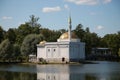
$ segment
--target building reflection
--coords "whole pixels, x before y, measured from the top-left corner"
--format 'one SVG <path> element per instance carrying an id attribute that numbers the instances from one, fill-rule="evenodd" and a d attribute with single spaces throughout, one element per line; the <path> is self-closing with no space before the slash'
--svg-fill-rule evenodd
<path id="1" fill-rule="evenodd" d="M 85 75 L 81 74 L 83 75 L 71 73 L 70 70 L 71 69 L 70 66 L 66 65 L 46 65 L 40 66 L 42 65 L 37 65 L 37 72 L 38 70 L 37 76 L 37 80 L 85 80 Z"/>
<path id="2" fill-rule="evenodd" d="M 37 80 L 70 80 L 69 77 L 69 75 L 67 74 L 55 73 L 38 73 L 37 76 Z"/>
<path id="3" fill-rule="evenodd" d="M 70 80 L 69 67 L 70 66 L 62 65 L 44 65 L 40 66 L 42 65 L 37 65 L 37 72 L 38 70 L 37 76 L 37 80 Z"/>
<path id="4" fill-rule="evenodd" d="M 76 67 L 78 66 L 72 65 L 74 66 L 70 65 L 37 65 L 37 80 L 120 80 L 120 73 L 105 73 L 101 72 L 97 73 L 97 72 L 94 73 L 90 72 L 90 73 L 83 68 L 80 69 L 80 66 Z"/>

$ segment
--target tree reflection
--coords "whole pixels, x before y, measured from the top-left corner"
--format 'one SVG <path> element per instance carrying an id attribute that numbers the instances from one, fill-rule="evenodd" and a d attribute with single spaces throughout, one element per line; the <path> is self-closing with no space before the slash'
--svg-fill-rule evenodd
<path id="1" fill-rule="evenodd" d="M 32 73 L 20 72 L 12 72 L 4 71 L 0 71 L 0 80 L 37 80 L 37 76 L 36 73 Z"/>
<path id="2" fill-rule="evenodd" d="M 97 77 L 89 75 L 90 74 L 86 74 L 85 79 L 86 80 L 98 80 Z"/>

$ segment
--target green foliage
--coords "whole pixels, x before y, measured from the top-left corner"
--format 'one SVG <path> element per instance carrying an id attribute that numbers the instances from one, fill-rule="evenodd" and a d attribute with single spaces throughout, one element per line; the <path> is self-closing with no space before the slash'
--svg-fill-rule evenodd
<path id="1" fill-rule="evenodd" d="M 95 47 L 99 47 L 99 38 L 96 33 L 86 33 L 86 35 L 85 33 L 82 41 L 85 42 L 86 46 L 85 45 L 86 51 L 86 53 L 89 54 L 91 53 L 91 49 Z"/>
<path id="2" fill-rule="evenodd" d="M 61 32 L 59 31 L 50 30 L 45 28 L 42 28 L 40 31 L 40 33 L 44 36 L 46 41 L 51 42 L 53 42 L 57 40 L 61 34 Z"/>
<path id="3" fill-rule="evenodd" d="M 13 46 L 8 39 L 4 40 L 0 45 L 0 57 L 4 59 L 8 59 L 12 57 L 11 54 L 12 56 L 13 50 Z"/>
<path id="4" fill-rule="evenodd" d="M 39 18 L 34 16 L 35 15 L 31 15 L 30 18 L 29 22 L 24 23 L 26 24 L 21 24 L 16 31 L 17 36 L 16 41 L 17 43 L 21 45 L 25 37 L 30 34 L 40 34 L 40 28 L 41 26 L 38 22 Z"/>
<path id="5" fill-rule="evenodd" d="M 0 25 L 0 44 L 4 38 L 4 31 Z"/>
<path id="6" fill-rule="evenodd" d="M 43 40 L 43 36 L 39 34 L 40 35 L 35 34 L 31 34 L 27 36 L 26 36 L 23 42 L 21 47 L 21 51 L 22 55 L 28 56 L 30 54 L 36 54 L 37 47 L 36 47 L 39 42 Z"/>
<path id="7" fill-rule="evenodd" d="M 17 33 L 16 35 L 13 28 L 12 30 L 11 28 L 6 32 L 5 37 L 7 40 L 8 38 L 10 42 L 13 43 L 15 42 L 16 38 Z"/>
<path id="8" fill-rule="evenodd" d="M 106 43 L 107 47 L 111 48 L 112 49 L 112 53 L 116 55 L 118 55 L 118 51 L 120 47 L 120 40 L 119 33 L 117 34 L 108 34 L 104 36 L 103 41 Z"/>
<path id="9" fill-rule="evenodd" d="M 74 31 L 78 37 L 78 39 L 79 37 L 81 41 L 85 42 L 86 46 L 85 48 L 87 49 L 85 49 L 86 51 L 85 50 L 86 54 L 90 54 L 91 52 L 91 48 L 95 47 L 99 47 L 99 45 L 100 39 L 96 33 L 92 33 L 90 32 L 88 26 L 84 31 L 83 26 L 82 24 L 78 24 L 75 29 Z"/>
<path id="10" fill-rule="evenodd" d="M 83 26 L 82 24 L 78 24 L 75 30 L 74 31 L 77 36 L 82 40 L 83 40 L 83 37 L 85 33 L 85 29 L 84 31 Z"/>
<path id="11" fill-rule="evenodd" d="M 20 46 L 18 44 L 14 44 L 13 47 L 13 52 L 12 56 L 15 58 L 19 57 L 21 55 L 20 52 Z"/>
<path id="12" fill-rule="evenodd" d="M 60 29 L 59 32 L 62 34 L 68 31 L 64 29 Z"/>
<path id="13" fill-rule="evenodd" d="M 34 17 L 36 16 L 32 15 L 30 17 L 29 23 L 28 21 L 29 26 L 34 27 L 41 27 L 40 23 L 39 25 L 38 23 L 39 17 Z"/>
<path id="14" fill-rule="evenodd" d="M 120 47 L 118 52 L 119 58 L 120 56 Z"/>
<path id="15" fill-rule="evenodd" d="M 16 31 L 17 36 L 16 40 L 18 44 L 20 44 L 24 41 L 23 40 L 25 37 L 26 36 L 29 34 L 31 34 L 31 28 L 27 23 L 25 24 L 21 24 Z"/>
<path id="16" fill-rule="evenodd" d="M 90 33 L 89 27 L 87 27 L 85 31 L 88 33 Z"/>

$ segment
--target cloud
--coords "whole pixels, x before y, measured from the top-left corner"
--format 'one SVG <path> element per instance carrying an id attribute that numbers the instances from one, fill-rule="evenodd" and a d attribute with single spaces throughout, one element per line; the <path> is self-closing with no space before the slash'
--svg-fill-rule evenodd
<path id="1" fill-rule="evenodd" d="M 2 19 L 5 20 L 10 20 L 14 18 L 7 16 L 3 16 Z"/>
<path id="2" fill-rule="evenodd" d="M 68 5 L 66 3 L 64 6 L 65 9 L 69 10 L 70 9 Z"/>
<path id="3" fill-rule="evenodd" d="M 54 7 L 44 7 L 42 10 L 42 12 L 46 13 L 51 12 L 56 12 L 61 11 L 61 8 L 58 6 Z"/>
<path id="4" fill-rule="evenodd" d="M 100 25 L 99 25 L 95 28 L 98 30 L 102 30 L 104 27 Z"/>
<path id="5" fill-rule="evenodd" d="M 103 0 L 103 3 L 106 4 L 111 2 L 113 0 Z"/>
<path id="6" fill-rule="evenodd" d="M 74 3 L 78 5 L 94 5 L 98 3 L 98 0 L 65 0 L 68 2 Z"/>
<path id="7" fill-rule="evenodd" d="M 104 3 L 109 3 L 113 0 L 65 0 L 65 1 L 77 4 L 78 5 L 96 5 L 101 3 L 106 4 Z"/>

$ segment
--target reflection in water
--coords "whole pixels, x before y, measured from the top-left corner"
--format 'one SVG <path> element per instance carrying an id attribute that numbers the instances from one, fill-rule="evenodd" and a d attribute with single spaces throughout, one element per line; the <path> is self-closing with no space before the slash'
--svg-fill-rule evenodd
<path id="1" fill-rule="evenodd" d="M 95 64 L 91 64 L 75 65 L 20 65 L 16 64 L 15 66 L 15 64 L 11 65 L 0 65 L 0 80 L 120 80 L 120 63 L 115 63 L 103 62 L 105 63 Z"/>
<path id="2" fill-rule="evenodd" d="M 32 73 L 22 72 L 12 72 L 4 71 L 0 71 L 0 80 L 37 80 L 36 75 L 37 77 L 36 73 Z"/>
<path id="3" fill-rule="evenodd" d="M 100 63 L 102 64 L 93 64 L 77 65 L 37 65 L 37 72 L 38 70 L 37 76 L 37 80 L 120 80 L 120 64 L 104 63 Z"/>
<path id="4" fill-rule="evenodd" d="M 37 72 L 38 70 L 37 76 L 37 80 L 70 80 L 69 77 L 70 76 L 69 73 L 69 65 L 38 65 L 36 66 L 37 68 Z"/>

